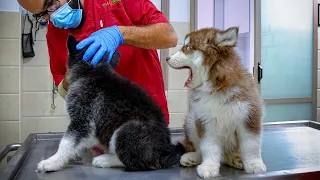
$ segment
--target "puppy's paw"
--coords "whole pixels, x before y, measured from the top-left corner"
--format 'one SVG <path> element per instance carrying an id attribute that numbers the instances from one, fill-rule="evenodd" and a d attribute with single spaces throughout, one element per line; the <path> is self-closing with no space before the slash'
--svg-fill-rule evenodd
<path id="1" fill-rule="evenodd" d="M 258 160 L 253 160 L 249 161 L 244 164 L 244 168 L 247 173 L 257 174 L 261 173 L 265 173 L 266 171 L 266 167 L 262 160 L 260 159 L 256 159 Z"/>
<path id="2" fill-rule="evenodd" d="M 44 172 L 57 171 L 63 169 L 64 165 L 61 161 L 54 160 L 53 158 L 48 158 L 50 159 L 42 160 L 42 161 L 38 163 L 37 170 L 37 172 Z"/>
<path id="3" fill-rule="evenodd" d="M 124 167 L 123 163 L 120 161 L 116 155 L 107 154 L 103 154 L 99 156 L 98 156 L 94 158 L 93 157 L 92 164 L 93 166 L 103 168 L 120 167 Z"/>
<path id="4" fill-rule="evenodd" d="M 180 164 L 183 166 L 189 167 L 194 166 L 201 164 L 201 155 L 199 153 L 195 152 L 191 152 L 187 153 L 181 156 L 180 160 Z"/>
<path id="5" fill-rule="evenodd" d="M 200 177 L 205 179 L 210 178 L 216 177 L 219 176 L 219 172 L 220 166 L 218 165 L 212 164 L 214 165 L 208 164 L 202 164 L 197 167 L 197 173 Z"/>
<path id="6" fill-rule="evenodd" d="M 104 154 L 93 158 L 92 163 L 93 166 L 103 168 L 109 168 L 110 166 L 109 160 L 107 159 L 109 159 L 107 155 L 105 154 Z"/>
<path id="7" fill-rule="evenodd" d="M 238 169 L 244 169 L 243 163 L 239 152 L 233 152 L 226 154 L 224 157 L 224 162 L 225 164 Z"/>

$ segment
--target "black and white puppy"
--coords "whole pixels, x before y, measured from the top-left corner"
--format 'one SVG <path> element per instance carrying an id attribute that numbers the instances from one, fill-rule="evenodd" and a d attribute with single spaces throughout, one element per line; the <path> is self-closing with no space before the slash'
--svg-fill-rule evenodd
<path id="1" fill-rule="evenodd" d="M 66 97 L 67 109 L 71 121 L 59 145 L 58 151 L 54 155 L 47 159 L 40 162 L 37 168 L 38 171 L 54 171 L 61 170 L 71 160 L 79 156 L 85 149 L 98 145 L 102 147 L 106 150 L 107 154 L 103 154 L 94 158 L 92 162 L 93 166 L 100 167 L 124 167 L 130 170 L 149 170 L 174 167 L 179 165 L 180 156 L 186 151 L 181 144 L 174 145 L 171 141 L 171 134 L 165 122 L 164 116 L 161 110 L 153 100 L 144 90 L 128 80 L 118 75 L 114 70 L 119 61 L 120 54 L 116 51 L 110 64 L 105 62 L 106 57 L 98 64 L 94 66 L 82 60 L 85 49 L 81 51 L 76 51 L 77 40 L 70 34 L 68 40 L 69 57 L 67 77 L 69 84 L 68 93 Z"/>

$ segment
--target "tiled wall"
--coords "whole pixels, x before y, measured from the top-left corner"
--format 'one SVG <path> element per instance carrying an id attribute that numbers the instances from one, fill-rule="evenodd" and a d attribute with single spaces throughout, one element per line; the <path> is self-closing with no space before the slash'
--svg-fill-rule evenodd
<path id="1" fill-rule="evenodd" d="M 169 106 L 170 120 L 170 127 L 181 127 L 186 113 L 189 109 L 188 96 L 188 92 L 184 86 L 184 82 L 186 81 L 189 76 L 189 70 L 176 70 L 167 66 L 168 80 L 167 94 L 167 98 Z M 169 18 L 178 35 L 178 45 L 174 48 L 169 49 L 169 54 L 173 54 L 182 47 L 184 40 L 185 35 L 190 32 L 190 4 L 189 0 L 175 0 L 170 2 L 170 9 Z M 177 9 L 179 9 L 179 13 L 176 12 Z"/>
<path id="2" fill-rule="evenodd" d="M 56 108 L 51 110 L 53 83 L 49 67 L 49 61 L 45 37 L 46 29 L 41 27 L 36 34 L 36 38 L 34 44 L 35 57 L 31 58 L 23 58 L 21 52 L 21 33 L 23 32 L 24 18 L 19 12 L 6 12 L 2 11 L 0 14 L 0 24 L 4 25 L 0 27 L 0 148 L 10 143 L 18 143 L 24 141 L 28 134 L 35 132 L 65 131 L 69 121 L 66 115 L 65 104 L 64 100 L 57 94 L 54 97 Z M 29 30 L 29 25 L 27 22 L 25 32 L 26 34 Z"/>
<path id="3" fill-rule="evenodd" d="M 19 100 L 20 96 L 19 94 L 20 90 L 19 81 L 20 49 L 20 17 L 19 13 L 15 12 L 0 12 L 0 76 L 0 148 L 9 143 L 15 142 L 19 142 L 19 121 L 20 117 L 19 110 Z"/>
<path id="4" fill-rule="evenodd" d="M 69 122 L 66 111 L 65 102 L 58 94 L 52 94 L 53 86 L 53 80 L 50 72 L 49 63 L 49 59 L 46 40 L 46 27 L 40 27 L 36 34 L 34 45 L 35 56 L 31 58 L 23 58 L 21 64 L 21 132 L 20 130 L 21 139 L 24 140 L 30 133 L 39 132 L 50 132 L 65 131 Z M 50 108 L 54 98 L 55 109 Z M 24 25 L 23 21 L 21 25 Z"/>

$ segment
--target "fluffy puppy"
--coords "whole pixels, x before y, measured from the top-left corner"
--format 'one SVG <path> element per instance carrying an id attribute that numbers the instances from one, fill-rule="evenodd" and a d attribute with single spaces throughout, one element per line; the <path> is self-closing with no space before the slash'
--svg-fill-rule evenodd
<path id="1" fill-rule="evenodd" d="M 177 69 L 187 68 L 190 69 L 190 76 L 184 85 L 190 90 L 190 111 L 187 116 L 184 123 L 186 138 L 184 144 L 190 145 L 189 141 L 191 142 L 194 149 L 182 156 L 180 161 L 183 166 L 191 166 L 198 165 L 197 170 L 198 175 L 204 178 L 218 177 L 219 173 L 220 163 L 223 162 L 237 168 L 244 168 L 247 173 L 262 173 L 266 171 L 266 167 L 261 157 L 261 121 L 263 114 L 263 103 L 253 80 L 252 76 L 243 66 L 238 55 L 235 50 L 238 38 L 238 27 L 232 27 L 226 30 L 221 30 L 214 28 L 205 28 L 192 32 L 186 36 L 183 47 L 177 52 L 166 59 L 170 67 Z"/>
<path id="2" fill-rule="evenodd" d="M 179 161 L 181 156 L 185 151 L 181 144 L 174 145 L 171 141 L 171 134 L 165 122 L 165 118 L 161 110 L 151 97 L 144 90 L 128 80 L 118 75 L 114 70 L 119 60 L 119 52 L 115 53 L 110 64 L 103 60 L 96 66 L 82 60 L 83 55 L 86 49 L 79 51 L 76 50 L 77 41 L 73 36 L 69 36 L 68 41 L 69 57 L 67 79 L 69 83 L 68 93 L 66 98 L 67 110 L 71 120 L 66 132 L 63 137 L 55 154 L 47 159 L 42 161 L 38 165 L 38 171 L 54 171 L 61 170 L 71 160 L 82 154 L 83 150 L 98 145 L 105 149 L 107 153 L 94 158 L 92 162 L 93 166 L 105 168 L 114 167 L 124 167 L 129 170 L 149 170 L 174 167 L 179 165 Z"/>

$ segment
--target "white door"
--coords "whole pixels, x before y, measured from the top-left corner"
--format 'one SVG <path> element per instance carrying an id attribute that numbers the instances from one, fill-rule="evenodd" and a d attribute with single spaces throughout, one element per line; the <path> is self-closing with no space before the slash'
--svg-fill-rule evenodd
<path id="1" fill-rule="evenodd" d="M 317 100 L 317 94 L 316 90 L 317 86 L 317 22 L 315 16 L 315 12 L 317 12 L 317 0 L 255 0 L 255 6 L 254 36 L 255 49 L 254 53 L 255 61 L 255 71 L 254 75 L 260 89 L 261 95 L 265 101 L 266 115 L 263 122 L 289 121 L 304 120 L 316 120 Z"/>

